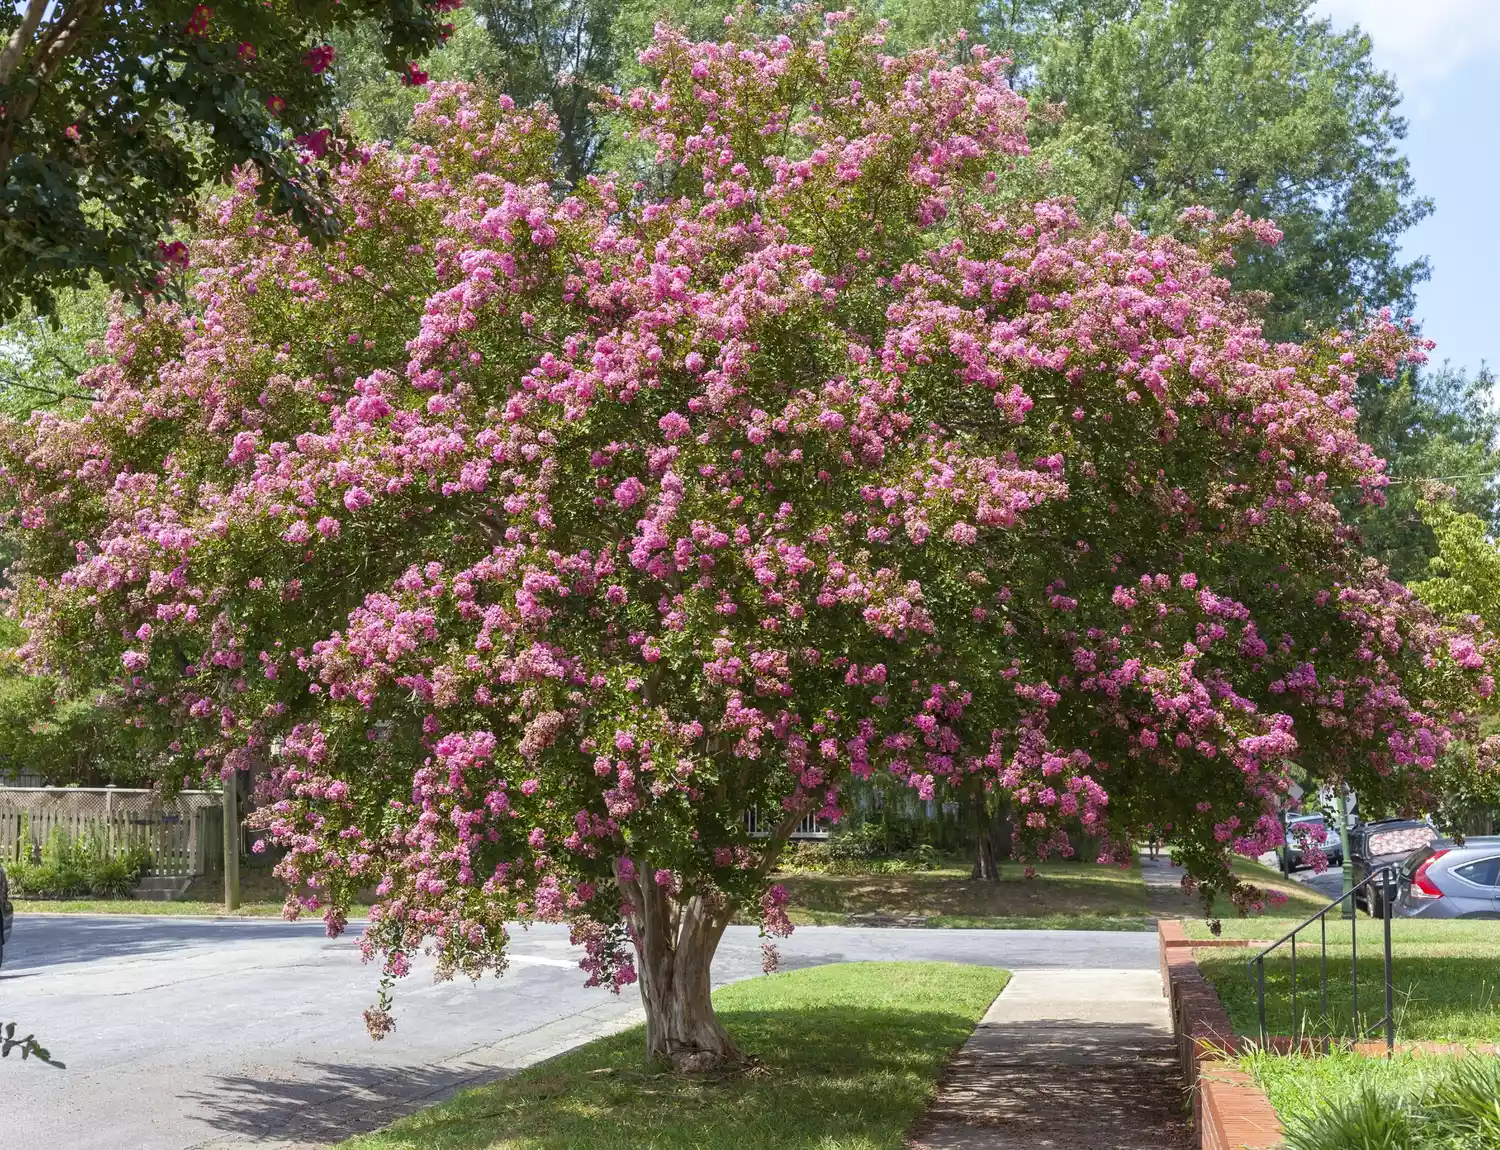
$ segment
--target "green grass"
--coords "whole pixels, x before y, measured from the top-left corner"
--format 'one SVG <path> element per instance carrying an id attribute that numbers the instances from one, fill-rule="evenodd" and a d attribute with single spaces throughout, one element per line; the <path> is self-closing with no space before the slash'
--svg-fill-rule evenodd
<path id="1" fill-rule="evenodd" d="M 214 917 L 226 915 L 221 876 L 195 878 L 187 889 L 183 899 L 168 902 L 128 899 L 12 900 L 17 913 L 114 914 Z M 237 917 L 272 918 L 281 916 L 286 894 L 286 885 L 266 868 L 246 867 L 241 870 L 241 906 L 232 914 Z M 351 914 L 358 915 L 362 911 L 351 907 Z"/>
<path id="2" fill-rule="evenodd" d="M 717 1014 L 755 1064 L 750 1070 L 691 1078 L 644 1065 L 644 1037 L 640 1027 L 592 1043 L 502 1081 L 470 1090 L 373 1134 L 341 1143 L 345 1150 L 696 1150 L 700 1148 L 842 1150 L 901 1150 L 907 1131 L 928 1105 L 944 1065 L 1009 979 L 1008 973 L 991 968 L 939 963 L 862 963 L 826 966 L 739 982 L 714 993 Z"/>
<path id="3" fill-rule="evenodd" d="M 1339 1052 L 1326 1056 L 1277 1056 L 1259 1052 L 1242 1057 L 1240 1063 L 1266 1092 L 1288 1131 L 1288 1145 L 1294 1150 L 1368 1150 L 1491 1150 L 1500 1143 L 1500 1060 L 1476 1055 L 1464 1060 L 1399 1053 L 1389 1059 Z"/>
<path id="4" fill-rule="evenodd" d="M 1398 1039 L 1467 1042 L 1500 1042 L 1500 921 L 1428 922 L 1397 920 L 1392 923 L 1394 1000 Z M 1317 927 L 1299 936 L 1298 1009 L 1294 1017 L 1291 1000 L 1290 953 L 1283 947 L 1266 961 L 1266 996 L 1268 1028 L 1272 1033 L 1346 1037 L 1353 1035 L 1350 923 L 1336 920 L 1329 922 L 1328 1013 L 1321 1011 Z M 1259 1033 L 1256 987 L 1245 962 L 1250 952 L 1234 950 L 1199 950 L 1195 956 L 1206 979 L 1214 985 L 1238 1033 L 1252 1036 Z M 1383 923 L 1363 918 L 1356 920 L 1359 946 L 1360 1028 L 1369 1028 L 1384 1014 Z M 1271 920 L 1248 924 L 1275 938 L 1281 932 Z"/>
<path id="5" fill-rule="evenodd" d="M 12 900 L 17 914 L 98 914 L 203 917 L 217 917 L 226 915 L 223 902 L 191 901 L 186 900 L 169 902 L 123 899 L 116 900 L 73 899 L 69 900 Z M 247 917 L 280 917 L 283 903 L 268 903 L 258 902 L 241 906 L 233 915 Z"/>
<path id="6" fill-rule="evenodd" d="M 1219 899 L 1213 908 L 1226 928 L 1225 937 L 1264 937 L 1266 927 L 1250 926 L 1248 935 L 1229 934 L 1227 929 L 1232 922 L 1253 924 L 1270 919 L 1294 918 L 1298 922 L 1326 906 L 1328 901 L 1318 892 L 1292 879 L 1283 878 L 1278 870 L 1244 858 L 1235 858 L 1234 871 L 1239 878 L 1260 888 L 1283 895 L 1285 902 L 1242 917 L 1228 900 Z M 1183 918 L 1187 924 L 1190 937 L 1209 937 L 1202 898 L 1199 894 L 1186 895 L 1175 889 L 1152 888 L 1151 910 L 1160 916 Z M 1290 922 L 1278 935 L 1296 923 Z M 1193 934 L 1195 924 L 1200 934 Z"/>
<path id="7" fill-rule="evenodd" d="M 1020 864 L 1004 863 L 997 883 L 972 881 L 967 867 L 947 867 L 928 872 L 839 874 L 794 874 L 777 876 L 792 897 L 787 910 L 795 923 L 839 925 L 877 917 L 922 919 L 928 927 L 950 927 L 1145 930 L 1153 928 L 1146 904 L 1146 891 L 1139 870 L 1072 862 L 1038 863 L 1036 878 L 1026 879 Z"/>

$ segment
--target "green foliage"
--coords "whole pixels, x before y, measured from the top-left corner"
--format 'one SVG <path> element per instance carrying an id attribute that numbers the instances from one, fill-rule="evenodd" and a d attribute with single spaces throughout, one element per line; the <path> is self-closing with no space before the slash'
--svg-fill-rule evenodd
<path id="1" fill-rule="evenodd" d="M 899 874 L 934 871 L 941 863 L 939 851 L 927 841 L 909 844 L 893 850 L 881 824 L 868 821 L 839 827 L 826 842 L 797 842 L 788 853 L 783 870 L 835 874 L 868 873 Z"/>
<path id="2" fill-rule="evenodd" d="M 1326 1057 L 1300 1056 L 1282 1057 L 1256 1052 L 1243 1061 L 1269 1095 L 1285 1124 L 1287 1150 L 1488 1150 L 1500 1144 L 1500 1059 L 1483 1055 L 1450 1058 L 1398 1054 L 1390 1059 L 1366 1057 L 1348 1052 L 1336 1052 Z"/>
<path id="3" fill-rule="evenodd" d="M 424 89 L 411 87 L 383 68 L 380 26 L 371 20 L 334 34 L 331 40 L 344 64 L 334 77 L 335 97 L 356 137 L 369 141 L 397 139 L 403 135 L 415 105 L 427 95 Z M 420 66 L 435 81 L 484 77 L 502 80 L 501 88 L 512 91 L 503 83 L 505 56 L 470 4 L 453 14 L 454 33 L 445 45 L 420 61 Z"/>
<path id="4" fill-rule="evenodd" d="M 112 854 L 101 839 L 86 832 L 73 839 L 61 828 L 54 828 L 42 847 L 40 861 L 23 860 L 13 865 L 9 873 L 16 895 L 29 898 L 58 899 L 92 895 L 96 898 L 130 898 L 142 875 L 150 865 L 150 853 L 143 847 L 133 846 Z"/>
<path id="5" fill-rule="evenodd" d="M 0 410 L 20 418 L 39 408 L 55 408 L 88 398 L 87 389 L 78 383 L 79 377 L 102 360 L 100 343 L 108 326 L 109 292 L 98 282 L 85 289 L 62 289 L 56 293 L 54 312 L 44 317 L 28 305 L 18 317 L 0 327 Z"/>
<path id="6" fill-rule="evenodd" d="M 1310 325 L 1325 328 L 1354 306 L 1410 308 L 1412 286 L 1427 274 L 1424 261 L 1402 262 L 1398 237 L 1431 210 L 1430 202 L 1416 197 L 1407 161 L 1397 148 L 1406 130 L 1395 80 L 1373 66 L 1368 38 L 1315 17 L 1309 0 L 1052 0 L 886 0 L 897 41 L 932 41 L 964 30 L 1016 58 L 1011 74 L 1038 111 L 1065 104 L 1067 114 L 1033 135 L 1086 212 L 1101 217 L 1120 210 L 1151 232 L 1172 231 L 1179 213 L 1194 204 L 1276 220 L 1286 237 L 1275 251 L 1246 252 L 1231 277 L 1238 288 L 1271 292 L 1268 314 L 1273 335 L 1299 338 Z"/>
<path id="7" fill-rule="evenodd" d="M 1352 1099 L 1340 1105 L 1296 1116 L 1287 1124 L 1286 1143 L 1290 1150 L 1412 1150 L 1418 1121 L 1402 1097 L 1384 1096 L 1364 1087 Z"/>
<path id="8" fill-rule="evenodd" d="M 0 1058 L 7 1057 L 14 1051 L 18 1051 L 22 1061 L 32 1058 L 59 1069 L 65 1069 L 65 1064 L 52 1058 L 49 1051 L 40 1045 L 33 1033 L 20 1038 L 16 1037 L 16 1023 L 10 1022 L 0 1026 Z"/>
<path id="9" fill-rule="evenodd" d="M 1362 530 L 1370 550 L 1390 566 L 1393 576 L 1407 583 L 1427 573 L 1429 561 L 1440 554 L 1439 523 L 1454 533 L 1455 516 L 1472 520 L 1481 537 L 1500 531 L 1500 489 L 1495 482 L 1500 470 L 1500 418 L 1489 399 L 1496 380 L 1487 369 L 1472 376 L 1446 367 L 1435 371 L 1410 369 L 1392 381 L 1362 380 L 1356 399 L 1360 412 L 1360 434 L 1388 464 L 1392 479 L 1385 508 L 1349 506 L 1346 511 Z M 1437 480 L 1449 489 L 1446 513 L 1424 508 L 1425 480 Z M 1442 562 L 1472 563 L 1476 552 L 1454 553 Z M 1492 626 L 1500 622 L 1499 612 L 1485 616 Z M 1453 536 L 1449 546 L 1470 547 Z"/>
<path id="10" fill-rule="evenodd" d="M 1495 544 L 1490 524 L 1474 514 L 1461 511 L 1446 501 L 1423 501 L 1418 508 L 1424 523 L 1434 534 L 1438 552 L 1429 565 L 1429 577 L 1412 583 L 1410 588 L 1428 605 L 1451 618 L 1477 614 L 1491 630 L 1500 627 L 1500 551 Z"/>
<path id="11" fill-rule="evenodd" d="M 44 315 L 53 309 L 59 287 L 83 288 L 96 278 L 129 293 L 155 285 L 181 252 L 161 247 L 176 220 L 188 214 L 199 187 L 235 166 L 253 163 L 259 172 L 261 200 L 279 212 L 288 212 L 312 235 L 327 235 L 339 227 L 323 198 L 315 168 L 301 163 L 303 146 L 321 151 L 327 141 L 320 133 L 334 93 L 325 58 L 307 54 L 323 47 L 330 33 L 368 19 L 378 25 L 385 66 L 399 70 L 432 49 L 443 37 L 443 0 L 219 0 L 211 8 L 184 0 L 155 0 L 130 6 L 26 0 L 0 9 L 0 209 L 0 318 L 14 317 L 28 303 Z"/>

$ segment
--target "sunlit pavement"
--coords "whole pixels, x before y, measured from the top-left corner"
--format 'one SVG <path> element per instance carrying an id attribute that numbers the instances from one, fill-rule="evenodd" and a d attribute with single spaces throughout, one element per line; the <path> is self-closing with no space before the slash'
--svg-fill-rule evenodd
<path id="1" fill-rule="evenodd" d="M 319 1146 L 379 1125 L 477 1082 L 486 1081 L 638 1020 L 638 997 L 586 989 L 564 927 L 542 926 L 517 934 L 504 978 L 433 983 L 431 963 L 421 962 L 396 991 L 396 1030 L 380 1044 L 368 1039 L 361 1013 L 376 997 L 378 971 L 360 962 L 355 924 L 347 937 L 329 941 L 318 923 L 125 916 L 19 915 L 0 975 L 0 1022 L 14 1020 L 68 1066 L 62 1071 L 10 1058 L 0 1064 L 0 1144 L 11 1150 L 180 1150 L 249 1145 L 279 1148 Z M 779 945 L 786 969 L 848 960 L 937 959 L 1028 969 L 1068 965 L 1075 968 L 1156 969 L 1156 938 L 1148 933 L 802 927 Z M 753 927 L 734 927 L 727 933 L 714 968 L 719 983 L 756 975 L 761 971 L 761 940 Z"/>

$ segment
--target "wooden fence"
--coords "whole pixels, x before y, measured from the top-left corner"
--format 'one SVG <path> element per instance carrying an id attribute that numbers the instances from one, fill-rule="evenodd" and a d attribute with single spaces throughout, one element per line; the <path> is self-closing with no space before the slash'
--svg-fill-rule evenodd
<path id="1" fill-rule="evenodd" d="M 0 861 L 12 862 L 26 855 L 34 859 L 56 831 L 73 841 L 85 836 L 101 844 L 111 856 L 139 846 L 150 852 L 152 872 L 162 875 L 198 875 L 221 872 L 223 866 L 222 797 L 213 792 L 183 791 L 167 799 L 151 791 L 113 788 L 0 787 Z"/>

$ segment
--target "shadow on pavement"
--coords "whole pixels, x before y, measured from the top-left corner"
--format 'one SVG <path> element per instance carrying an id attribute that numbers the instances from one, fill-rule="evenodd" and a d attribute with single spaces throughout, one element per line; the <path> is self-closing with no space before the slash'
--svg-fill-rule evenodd
<path id="1" fill-rule="evenodd" d="M 18 913 L 10 940 L 6 945 L 4 971 L 34 969 L 56 965 L 159 955 L 184 948 L 222 944 L 230 938 L 238 944 L 327 937 L 321 921 L 290 922 L 246 919 L 220 921 L 159 916 L 81 916 Z M 338 945 L 353 946 L 361 928 L 353 924 Z"/>
<path id="2" fill-rule="evenodd" d="M 968 1046 L 951 1061 L 933 1106 L 915 1132 L 913 1150 L 1031 1150 L 1040 1146 L 1097 1150 L 1187 1150 L 1194 1145 L 1173 1039 L 1152 1027 L 1120 1022 L 1036 1021 L 981 1025 Z"/>
<path id="3" fill-rule="evenodd" d="M 208 1125 L 222 1138 L 237 1137 L 255 1145 L 263 1142 L 332 1143 L 382 1127 L 402 1116 L 467 1088 L 508 1076 L 506 1071 L 479 1064 L 437 1067 L 419 1066 L 365 1066 L 301 1062 L 281 1069 L 288 1077 L 221 1076 L 211 1079 L 209 1088 L 177 1096 L 198 1122 Z"/>

